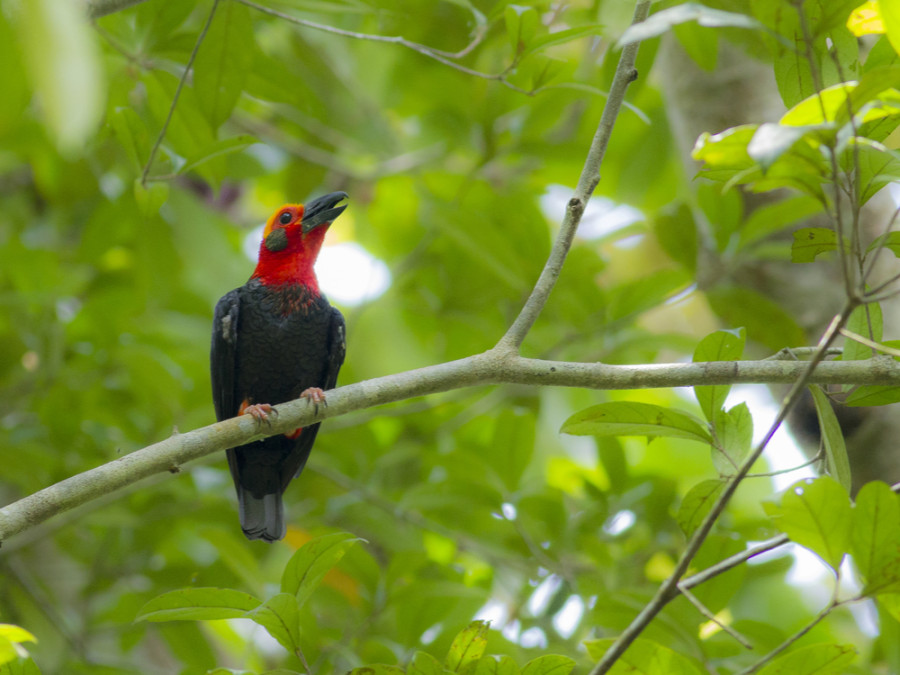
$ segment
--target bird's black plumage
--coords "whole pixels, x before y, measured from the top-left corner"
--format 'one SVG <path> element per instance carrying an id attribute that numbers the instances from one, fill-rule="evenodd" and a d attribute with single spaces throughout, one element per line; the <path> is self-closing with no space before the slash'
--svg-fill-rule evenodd
<path id="1" fill-rule="evenodd" d="M 316 387 L 326 390 L 334 387 L 345 353 L 345 325 L 341 313 L 330 305 L 325 297 L 303 285 L 289 284 L 271 286 L 254 277 L 246 284 L 220 298 L 215 310 L 211 352 L 212 387 L 217 418 L 221 420 L 239 415 L 244 404 L 275 404 L 295 399 L 307 388 Z M 319 427 L 318 423 L 304 428 L 296 438 L 278 435 L 228 450 L 228 462 L 238 495 L 242 529 L 249 539 L 278 540 L 285 534 L 282 494 L 289 483 L 305 466 Z"/>

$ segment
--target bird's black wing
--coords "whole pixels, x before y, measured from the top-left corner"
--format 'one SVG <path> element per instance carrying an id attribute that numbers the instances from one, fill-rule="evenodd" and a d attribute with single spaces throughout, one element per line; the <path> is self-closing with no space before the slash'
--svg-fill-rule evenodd
<path id="1" fill-rule="evenodd" d="M 326 391 L 335 387 L 339 371 L 344 360 L 346 351 L 345 322 L 341 312 L 335 308 L 331 307 L 331 319 L 328 336 L 326 362 L 322 380 L 320 387 Z M 320 422 L 304 428 L 297 440 L 296 445 L 287 462 L 282 477 L 282 491 L 284 491 L 292 479 L 298 477 L 304 468 L 319 429 Z"/>
<path id="2" fill-rule="evenodd" d="M 332 317 L 327 360 L 327 367 L 325 377 L 325 381 L 322 388 L 326 390 L 334 388 L 336 384 L 339 370 L 344 361 L 346 350 L 345 325 L 344 318 L 339 310 L 333 307 L 331 307 Z"/>
<path id="3" fill-rule="evenodd" d="M 236 381 L 236 361 L 240 299 L 238 288 L 221 297 L 215 308 L 210 357 L 212 390 L 216 416 L 219 421 L 233 417 L 237 414 L 239 403 L 236 399 L 235 385 Z"/>
<path id="4" fill-rule="evenodd" d="M 211 377 L 213 398 L 216 416 L 219 421 L 236 416 L 240 403 L 237 399 L 236 386 L 236 372 L 238 329 L 240 310 L 240 299 L 239 290 L 235 289 L 221 298 L 215 307 L 210 356 Z M 231 473 L 236 482 L 238 469 L 234 450 L 230 449 L 226 452 Z"/>

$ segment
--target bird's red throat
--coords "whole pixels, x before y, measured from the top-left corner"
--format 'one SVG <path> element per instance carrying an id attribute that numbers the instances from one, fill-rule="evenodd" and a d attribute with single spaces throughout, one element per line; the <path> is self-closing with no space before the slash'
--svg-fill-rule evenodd
<path id="1" fill-rule="evenodd" d="M 300 285 L 304 286 L 314 295 L 319 295 L 319 288 L 313 265 L 317 258 L 328 227 L 322 225 L 303 235 L 298 229 L 288 234 L 288 246 L 278 251 L 270 251 L 263 242 L 260 247 L 258 262 L 252 277 L 267 286 Z"/>

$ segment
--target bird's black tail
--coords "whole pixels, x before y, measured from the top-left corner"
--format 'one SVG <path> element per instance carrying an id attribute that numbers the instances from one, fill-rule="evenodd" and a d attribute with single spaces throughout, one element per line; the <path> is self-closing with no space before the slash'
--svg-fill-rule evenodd
<path id="1" fill-rule="evenodd" d="M 286 530 L 282 497 L 280 493 L 273 493 L 267 494 L 260 498 L 255 496 L 248 490 L 242 487 L 238 487 L 239 516 L 242 529 L 246 537 L 250 540 L 260 539 L 271 542 L 282 539 L 285 535 Z"/>

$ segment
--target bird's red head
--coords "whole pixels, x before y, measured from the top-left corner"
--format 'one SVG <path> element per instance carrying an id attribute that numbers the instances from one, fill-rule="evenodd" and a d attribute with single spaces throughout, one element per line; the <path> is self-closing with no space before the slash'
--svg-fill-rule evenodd
<path id="1" fill-rule="evenodd" d="M 319 291 L 313 266 L 319 253 L 326 231 L 333 220 L 342 213 L 347 205 L 335 206 L 348 197 L 345 192 L 335 192 L 316 199 L 306 204 L 287 204 L 278 209 L 268 220 L 264 230 L 257 266 L 252 276 L 267 285 L 303 285 L 317 295 Z"/>

